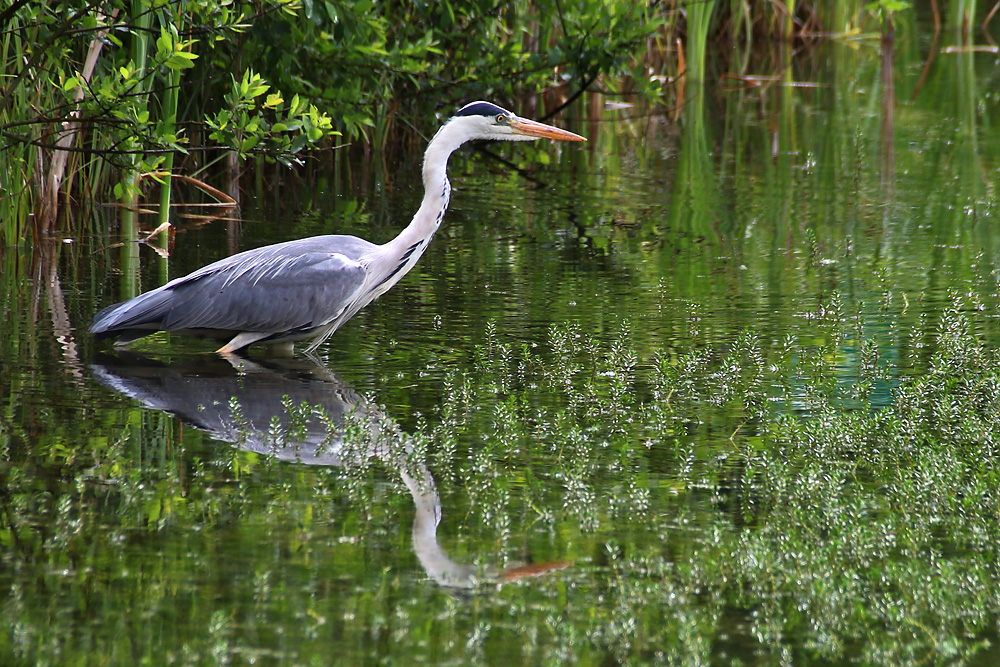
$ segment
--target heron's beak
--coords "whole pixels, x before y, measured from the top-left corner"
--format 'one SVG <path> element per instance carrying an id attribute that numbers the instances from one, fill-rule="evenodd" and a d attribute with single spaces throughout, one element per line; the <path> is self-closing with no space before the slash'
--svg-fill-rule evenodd
<path id="1" fill-rule="evenodd" d="M 565 141 L 586 141 L 586 138 L 571 132 L 538 122 L 526 119 L 516 118 L 509 123 L 514 133 L 526 136 Z"/>

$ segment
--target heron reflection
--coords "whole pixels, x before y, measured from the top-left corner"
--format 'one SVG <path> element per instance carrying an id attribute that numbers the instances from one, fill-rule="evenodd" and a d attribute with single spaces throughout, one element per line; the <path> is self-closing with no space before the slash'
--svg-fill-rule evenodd
<path id="1" fill-rule="evenodd" d="M 90 367 L 95 378 L 105 386 L 140 402 L 146 408 L 168 412 L 217 439 L 235 444 L 245 450 L 272 456 L 283 461 L 322 466 L 353 466 L 375 457 L 400 475 L 416 506 L 411 536 L 414 550 L 428 576 L 442 586 L 471 589 L 483 576 L 492 581 L 508 581 L 567 566 L 561 562 L 482 572 L 474 565 L 452 561 L 437 540 L 437 529 L 442 517 L 440 497 L 432 475 L 424 463 L 412 460 L 413 444 L 397 423 L 328 369 L 308 359 L 270 359 L 262 363 L 240 358 L 200 358 L 192 364 L 163 364 L 134 353 L 98 356 Z M 360 426 L 344 437 L 351 424 Z"/>

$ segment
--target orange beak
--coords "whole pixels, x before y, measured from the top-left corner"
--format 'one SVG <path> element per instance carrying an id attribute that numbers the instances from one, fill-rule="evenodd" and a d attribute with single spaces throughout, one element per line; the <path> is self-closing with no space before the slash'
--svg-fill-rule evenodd
<path id="1" fill-rule="evenodd" d="M 571 132 L 538 122 L 526 119 L 517 118 L 509 123 L 515 133 L 527 136 L 543 138 L 564 141 L 586 141 L 586 138 Z"/>

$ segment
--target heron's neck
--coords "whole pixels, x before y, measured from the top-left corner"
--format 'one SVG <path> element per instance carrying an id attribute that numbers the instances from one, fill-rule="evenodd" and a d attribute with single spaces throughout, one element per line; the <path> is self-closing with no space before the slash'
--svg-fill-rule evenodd
<path id="1" fill-rule="evenodd" d="M 409 225 L 394 239 L 388 245 L 396 246 L 398 250 L 419 256 L 440 225 L 448 206 L 451 188 L 447 176 L 447 166 L 450 155 L 465 142 L 465 138 L 454 125 L 449 123 L 443 126 L 429 144 L 425 152 L 422 174 L 424 189 L 424 195 L 420 206 Z"/>

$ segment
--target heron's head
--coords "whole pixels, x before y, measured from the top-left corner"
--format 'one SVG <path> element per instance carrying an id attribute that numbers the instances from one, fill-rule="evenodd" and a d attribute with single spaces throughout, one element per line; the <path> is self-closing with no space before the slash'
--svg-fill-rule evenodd
<path id="1" fill-rule="evenodd" d="M 477 101 L 466 105 L 457 112 L 448 123 L 466 135 L 463 140 L 492 140 L 527 141 L 542 138 L 566 141 L 587 141 L 584 137 L 558 128 L 518 117 L 513 113 L 489 102 Z"/>

